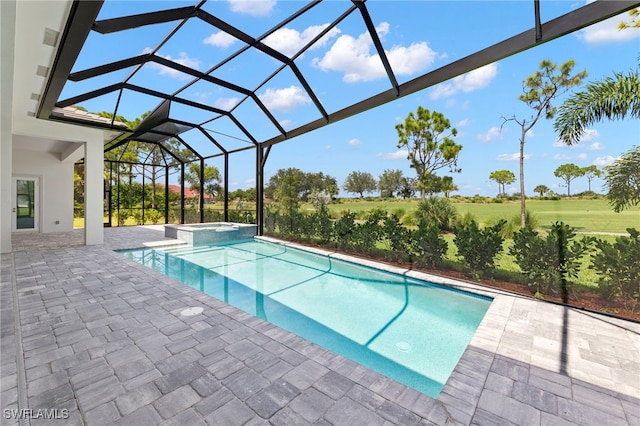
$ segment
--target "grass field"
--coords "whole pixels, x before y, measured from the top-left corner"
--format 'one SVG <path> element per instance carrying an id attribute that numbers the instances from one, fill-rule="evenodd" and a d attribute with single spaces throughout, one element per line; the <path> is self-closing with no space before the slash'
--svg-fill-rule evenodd
<path id="1" fill-rule="evenodd" d="M 626 233 L 626 228 L 633 227 L 640 230 L 640 208 L 629 209 L 616 214 L 604 199 L 563 199 L 561 200 L 527 200 L 527 208 L 536 218 L 540 228 L 545 228 L 555 221 L 562 221 L 573 227 L 580 232 L 599 232 Z M 519 217 L 520 205 L 518 201 L 506 201 L 502 203 L 485 203 L 453 202 L 460 216 L 468 212 L 473 214 L 478 222 L 482 224 L 491 224 L 502 218 L 509 220 L 515 217 Z M 330 211 L 337 213 L 349 210 L 355 212 L 364 212 L 377 208 L 382 208 L 391 213 L 401 210 L 406 214 L 411 214 L 417 209 L 418 200 L 378 200 L 372 201 L 353 199 L 344 199 L 339 203 L 330 205 Z"/>

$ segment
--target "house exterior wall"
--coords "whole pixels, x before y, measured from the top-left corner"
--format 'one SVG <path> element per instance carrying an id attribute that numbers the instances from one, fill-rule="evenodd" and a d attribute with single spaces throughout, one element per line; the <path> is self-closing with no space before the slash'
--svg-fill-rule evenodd
<path id="1" fill-rule="evenodd" d="M 8 202 L 11 196 L 12 130 L 13 78 L 13 74 L 15 51 L 15 27 L 16 5 L 15 1 L 0 1 L 0 55 L 1 59 L 0 64 L 0 207 L 0 253 L 6 253 L 11 251 L 11 224 L 12 212 Z"/>
<path id="2" fill-rule="evenodd" d="M 84 156 L 85 164 L 85 244 L 103 244 L 103 157 L 104 135 L 102 130 L 56 122 L 42 120 L 31 117 L 14 117 L 13 122 L 14 142 L 18 134 L 20 140 L 63 141 L 83 145 L 84 149 L 71 149 L 61 153 L 50 153 L 43 157 L 44 152 L 27 150 L 27 163 L 31 162 L 31 156 L 49 167 L 36 174 L 44 174 L 47 169 L 47 177 L 43 176 L 41 184 L 41 194 L 42 205 L 51 200 L 46 194 L 51 191 L 53 196 L 60 196 L 61 208 L 69 212 L 64 219 L 72 223 L 66 230 L 72 230 L 73 212 L 73 163 Z M 41 232 L 56 232 L 65 230 L 61 227 L 63 218 L 54 217 L 62 213 L 58 210 L 45 209 L 41 208 Z M 20 173 L 27 173 L 24 168 L 29 166 L 23 163 L 20 170 L 16 169 L 16 164 L 13 165 L 13 175 Z M 20 144 L 14 143 L 13 150 L 20 150 Z M 57 189 L 58 185 L 65 187 L 64 191 Z M 60 219 L 60 225 L 50 225 Z M 20 156 L 14 156 L 14 163 L 19 160 Z"/>
<path id="3" fill-rule="evenodd" d="M 40 232 L 46 233 L 55 232 L 67 232 L 73 230 L 73 162 L 61 162 L 59 157 L 56 153 L 21 150 L 14 146 L 13 153 L 13 176 L 39 177 L 39 216 Z"/>

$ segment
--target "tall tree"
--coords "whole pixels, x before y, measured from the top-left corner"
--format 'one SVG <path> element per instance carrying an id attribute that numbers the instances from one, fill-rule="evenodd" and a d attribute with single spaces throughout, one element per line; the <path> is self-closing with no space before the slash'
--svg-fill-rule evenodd
<path id="1" fill-rule="evenodd" d="M 378 183 L 378 187 L 380 191 L 382 197 L 393 197 L 394 193 L 398 192 L 402 188 L 403 180 L 403 172 L 400 170 L 394 170 L 386 169 L 379 177 Z"/>
<path id="2" fill-rule="evenodd" d="M 578 177 L 584 176 L 584 170 L 578 166 L 572 163 L 568 163 L 560 165 L 554 172 L 554 175 L 564 181 L 567 187 L 567 195 L 570 196 L 570 185 L 571 181 Z"/>
<path id="3" fill-rule="evenodd" d="M 220 174 L 218 169 L 214 166 L 205 164 L 203 176 L 203 192 L 213 197 L 220 187 L 219 186 Z M 185 173 L 184 179 L 190 185 L 190 189 L 195 192 L 200 192 L 200 164 L 196 162 L 189 164 L 187 173 Z M 199 206 L 199 196 L 198 198 L 198 208 Z"/>
<path id="4" fill-rule="evenodd" d="M 519 96 L 519 99 L 534 110 L 533 114 L 526 118 L 518 118 L 514 115 L 508 118 L 503 116 L 503 127 L 508 121 L 513 121 L 520 127 L 521 133 L 519 142 L 520 146 L 519 154 L 520 174 L 521 228 L 526 227 L 526 217 L 524 173 L 524 147 L 527 133 L 531 130 L 543 115 L 548 119 L 554 118 L 557 109 L 551 104 L 555 98 L 563 94 L 571 88 L 580 84 L 587 75 L 587 70 L 571 75 L 576 62 L 570 60 L 559 66 L 548 60 L 543 60 L 540 65 L 539 70 L 523 81 L 523 94 Z"/>
<path id="5" fill-rule="evenodd" d="M 534 192 L 539 194 L 540 197 L 545 196 L 543 195 L 547 193 L 551 190 L 545 185 L 537 185 L 533 190 Z"/>
<path id="6" fill-rule="evenodd" d="M 288 168 L 284 169 L 278 169 L 275 174 L 271 176 L 267 184 L 264 189 L 265 196 L 278 200 L 279 197 L 295 198 L 297 203 L 299 201 L 302 190 L 302 184 L 304 172 L 297 168 Z M 286 191 L 278 190 L 282 186 L 286 186 Z"/>
<path id="7" fill-rule="evenodd" d="M 451 127 L 450 121 L 437 111 L 432 112 L 425 108 L 419 106 L 415 114 L 411 111 L 403 123 L 396 125 L 396 129 L 399 139 L 397 146 L 400 149 L 407 149 L 411 167 L 416 170 L 417 184 L 423 199 L 428 189 L 429 179 L 437 170 L 448 167 L 451 172 L 461 172 L 457 165 L 457 160 L 462 146 L 455 143 L 453 139 L 457 134 L 457 130 Z"/>
<path id="8" fill-rule="evenodd" d="M 451 176 L 444 176 L 441 181 L 441 191 L 445 196 L 445 198 L 449 198 L 451 192 L 458 191 L 458 187 L 453 181 L 453 177 Z"/>
<path id="9" fill-rule="evenodd" d="M 597 177 L 601 177 L 603 176 L 603 172 L 599 169 L 598 169 L 596 165 L 592 165 L 582 168 L 583 176 L 587 177 L 588 181 L 588 189 L 590 193 L 591 191 L 591 181 Z"/>
<path id="10" fill-rule="evenodd" d="M 630 150 L 624 154 L 612 164 L 605 168 L 606 174 L 605 180 L 608 191 L 607 197 L 615 212 L 619 212 L 625 209 L 640 204 L 640 146 L 635 146 Z"/>
<path id="11" fill-rule="evenodd" d="M 313 192 L 324 192 L 332 197 L 336 197 L 339 191 L 336 179 L 330 175 L 326 175 L 322 172 L 314 173 L 303 173 L 301 187 L 301 192 L 300 196 L 303 201 L 307 201 L 308 196 Z"/>
<path id="12" fill-rule="evenodd" d="M 343 189 L 348 192 L 360 194 L 360 197 L 363 198 L 365 192 L 372 192 L 376 190 L 377 184 L 374 177 L 370 173 L 366 172 L 356 171 L 352 171 L 347 177 L 343 185 Z"/>
<path id="13" fill-rule="evenodd" d="M 514 183 L 516 179 L 514 173 L 508 170 L 497 170 L 490 173 L 489 179 L 495 181 L 499 186 L 499 190 L 498 194 L 506 195 L 505 185 Z"/>

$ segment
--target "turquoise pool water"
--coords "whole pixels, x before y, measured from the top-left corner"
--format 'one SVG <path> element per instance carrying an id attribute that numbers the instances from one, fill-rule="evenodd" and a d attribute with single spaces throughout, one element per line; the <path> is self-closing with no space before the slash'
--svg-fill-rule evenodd
<path id="1" fill-rule="evenodd" d="M 244 240 L 228 244 L 128 250 L 120 252 L 134 260 L 197 289 L 357 362 L 435 398 L 450 375 L 491 303 L 491 299 L 395 274 L 342 261 L 271 243 L 255 240 Z"/>

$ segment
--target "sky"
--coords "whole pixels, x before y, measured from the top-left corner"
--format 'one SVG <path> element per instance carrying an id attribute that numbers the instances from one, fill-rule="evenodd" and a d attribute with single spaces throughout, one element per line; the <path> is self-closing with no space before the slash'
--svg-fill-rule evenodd
<path id="1" fill-rule="evenodd" d="M 506 169 L 518 176 L 519 126 L 505 118 L 529 118 L 534 111 L 518 100 L 524 79 L 535 72 L 543 58 L 561 64 L 570 59 L 576 61 L 574 72 L 588 70 L 587 82 L 636 68 L 640 57 L 640 29 L 617 30 L 618 21 L 629 18 L 624 14 L 368 111 L 274 146 L 265 165 L 266 180 L 280 168 L 296 167 L 306 172 L 321 172 L 336 177 L 340 186 L 351 171 L 368 171 L 376 178 L 386 169 L 401 169 L 406 176 L 415 176 L 404 150 L 399 149 L 395 126 L 419 106 L 443 113 L 458 131 L 455 142 L 463 146 L 458 163 L 462 171 L 452 175 L 461 195 L 496 196 L 499 186 L 488 178 L 492 171 Z M 402 83 L 533 27 L 533 1 L 410 1 L 370 0 L 366 4 L 398 81 Z M 391 88 L 372 41 L 357 13 L 343 21 L 295 61 L 326 110 L 330 113 Z M 597 123 L 589 127 L 580 143 L 570 148 L 558 142 L 551 120 L 541 119 L 527 136 L 525 148 L 525 188 L 530 196 L 534 187 L 543 184 L 561 194 L 567 190 L 553 172 L 561 164 L 606 166 L 640 141 L 640 121 L 631 120 Z M 321 117 L 317 109 L 288 68 L 260 87 L 260 83 L 280 65 L 274 59 L 255 53 L 248 53 L 213 74 L 219 78 L 254 89 L 282 127 L 289 130 Z M 204 23 L 191 20 L 156 54 L 204 72 L 243 46 L 242 42 Z M 74 71 L 152 51 L 175 24 L 161 24 L 106 36 L 91 34 L 74 67 Z M 296 1 L 222 1 L 209 2 L 203 8 L 256 38 L 304 4 Z M 264 43 L 292 57 L 345 9 L 346 1 L 327 1 L 267 38 Z M 130 82 L 158 90 L 176 90 L 189 82 L 184 74 L 156 64 L 148 64 Z M 213 88 L 200 81 L 183 92 L 202 103 L 227 110 L 234 108 L 242 97 L 227 89 Z M 255 186 L 255 151 L 230 155 L 230 190 Z M 126 2 L 107 0 L 98 19 L 194 4 L 163 1 Z M 233 111 L 259 140 L 270 139 L 278 130 L 249 102 L 244 102 Z M 123 95 L 118 113 L 130 119 L 157 106 L 157 99 L 136 95 Z M 206 128 L 235 148 L 249 144 L 245 136 L 220 119 Z M 543 22 L 585 5 L 585 1 L 540 1 Z M 61 99 L 85 92 L 90 84 L 111 84 L 123 79 L 126 69 L 92 82 L 67 84 Z M 116 95 L 109 95 L 82 104 L 91 112 L 111 110 Z M 172 116 L 202 122 L 208 119 L 197 112 L 172 108 Z M 587 190 L 586 177 L 571 182 L 572 194 Z M 216 150 L 195 139 L 191 143 L 209 155 Z M 594 179 L 591 189 L 602 192 L 603 179 Z M 505 189 L 512 193 L 519 190 L 517 181 Z M 221 158 L 207 161 L 222 170 Z M 558 107 L 566 95 L 553 102 Z M 340 196 L 356 196 L 342 190 Z"/>

